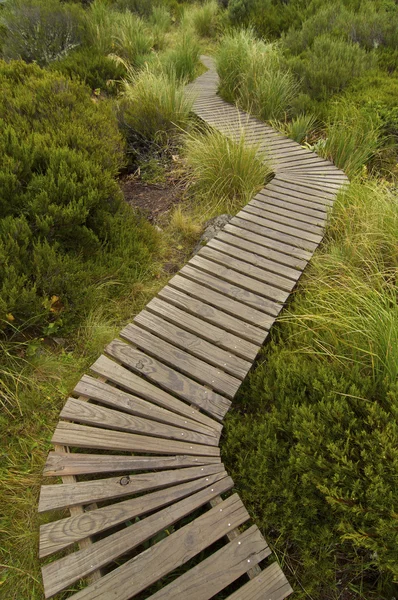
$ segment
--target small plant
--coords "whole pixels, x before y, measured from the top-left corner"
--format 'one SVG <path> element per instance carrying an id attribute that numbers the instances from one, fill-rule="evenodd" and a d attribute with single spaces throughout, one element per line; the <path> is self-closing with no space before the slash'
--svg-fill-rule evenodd
<path id="1" fill-rule="evenodd" d="M 123 82 L 123 91 L 124 101 L 122 107 L 124 125 L 148 140 L 166 142 L 176 136 L 188 126 L 192 102 L 186 95 L 183 86 L 172 73 L 168 75 L 164 73 L 153 73 L 148 68 L 137 74 L 130 70 L 129 75 Z"/>
<path id="2" fill-rule="evenodd" d="M 235 211 L 250 200 L 265 184 L 266 180 L 271 176 L 272 171 L 264 156 L 259 155 L 258 148 L 246 144 L 243 134 L 236 143 L 225 135 L 216 131 L 210 131 L 203 133 L 192 133 L 185 138 L 186 154 L 189 171 L 189 178 L 193 190 L 212 204 L 219 203 L 227 206 L 229 211 Z"/>
<path id="3" fill-rule="evenodd" d="M 314 115 L 308 114 L 302 114 L 289 121 L 284 122 L 276 121 L 272 121 L 271 124 L 274 128 L 278 130 L 298 143 L 302 144 L 308 142 L 308 138 L 314 134 L 316 130 L 317 119 Z"/>
<path id="4" fill-rule="evenodd" d="M 10 2 L 2 12 L 3 44 L 2 52 L 5 59 L 22 59 L 28 62 L 36 62 L 41 65 L 45 65 L 62 58 L 79 45 L 81 40 L 81 33 L 82 13 L 77 5 L 66 5 L 57 0 L 15 0 Z"/>

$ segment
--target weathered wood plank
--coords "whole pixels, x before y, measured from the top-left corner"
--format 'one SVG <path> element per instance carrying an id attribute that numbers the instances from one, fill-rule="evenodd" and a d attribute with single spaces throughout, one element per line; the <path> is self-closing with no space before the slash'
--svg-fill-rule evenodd
<path id="1" fill-rule="evenodd" d="M 209 433 L 213 430 L 216 434 L 221 432 L 222 426 L 218 422 L 203 414 L 191 406 L 187 406 L 185 403 L 152 384 L 132 373 L 125 368 L 106 357 L 102 355 L 97 360 L 91 367 L 91 370 L 125 389 L 141 396 L 157 405 L 165 408 L 196 421 L 209 428 Z"/>
<path id="2" fill-rule="evenodd" d="M 181 483 L 223 472 L 225 467 L 220 463 L 195 467 L 172 470 L 155 473 L 135 474 L 67 484 L 52 484 L 42 486 L 39 501 L 39 512 L 80 505 L 89 504 L 93 502 L 108 500 L 176 485 Z"/>
<path id="3" fill-rule="evenodd" d="M 319 203 L 322 200 L 330 205 L 330 201 L 334 202 L 336 195 L 335 193 L 325 189 L 321 190 L 302 185 L 302 182 L 298 183 L 294 181 L 289 181 L 285 174 L 279 174 L 277 178 L 275 177 L 267 187 L 270 190 L 281 189 L 287 193 L 293 193 L 304 194 L 307 199 L 314 197 L 314 201 Z"/>
<path id="4" fill-rule="evenodd" d="M 150 596 L 150 600 L 168 600 L 172 598 L 176 600 L 209 600 L 222 590 L 247 572 L 249 565 L 254 566 L 267 557 L 271 552 L 257 527 L 253 526 L 232 541 L 156 593 Z"/>
<path id="5" fill-rule="evenodd" d="M 137 518 L 174 503 L 201 490 L 212 486 L 216 483 L 221 482 L 216 487 L 218 493 L 224 493 L 233 487 L 233 482 L 224 471 L 212 475 L 163 489 L 131 499 L 126 500 L 75 516 L 44 524 L 40 526 L 40 557 L 43 558 L 64 549 L 86 537 L 100 533 L 127 521 Z"/>
<path id="6" fill-rule="evenodd" d="M 122 431 L 173 440 L 192 442 L 196 444 L 212 445 L 216 446 L 218 442 L 217 438 L 192 431 L 187 430 L 181 427 L 174 427 L 170 425 L 159 423 L 155 421 L 130 415 L 123 412 L 96 405 L 80 399 L 69 398 L 60 413 L 60 417 L 67 420 L 88 425 L 100 426 L 107 429 Z"/>
<path id="7" fill-rule="evenodd" d="M 256 577 L 244 585 L 228 597 L 228 600 L 283 600 L 290 595 L 293 591 L 291 587 L 278 564 L 274 562 Z"/>
<path id="8" fill-rule="evenodd" d="M 250 343 L 234 334 L 230 333 L 230 326 L 221 321 L 222 316 L 229 317 L 223 313 L 214 315 L 215 311 L 211 306 L 203 305 L 208 307 L 213 315 L 218 326 L 213 325 L 207 318 L 198 318 L 201 303 L 195 301 L 190 305 L 193 313 L 182 310 L 173 304 L 164 301 L 160 298 L 156 298 L 149 302 L 146 308 L 150 312 L 158 315 L 190 332 L 198 335 L 234 355 L 244 359 L 251 364 L 258 353 L 258 346 Z M 181 300 L 182 293 L 173 290 L 167 286 L 167 292 L 161 297 L 176 296 L 176 303 L 180 302 L 184 307 L 184 299 Z"/>
<path id="9" fill-rule="evenodd" d="M 167 342 L 146 330 L 139 327 L 137 325 L 129 324 L 120 333 L 121 337 L 131 342 L 140 349 L 144 351 L 147 355 L 152 356 L 173 368 L 176 372 L 180 372 L 230 398 L 233 398 L 241 384 L 241 380 L 228 374 L 223 371 Z"/>
<path id="10" fill-rule="evenodd" d="M 43 476 L 47 477 L 52 476 L 63 476 L 120 472 L 131 471 L 144 471 L 169 469 L 198 466 L 204 464 L 212 464 L 220 461 L 219 457 L 199 456 L 181 456 L 177 455 L 173 456 L 139 456 L 115 455 L 72 453 L 61 453 L 54 451 L 49 453 L 43 472 Z"/>
<path id="11" fill-rule="evenodd" d="M 213 239 L 198 253 L 205 258 L 223 265 L 266 283 L 275 288 L 278 288 L 287 292 L 286 298 L 294 286 L 294 282 L 290 279 L 275 274 L 275 268 L 272 272 L 267 268 L 270 262 L 251 253 L 241 251 L 234 247 L 217 240 Z M 281 301 L 284 295 L 279 295 Z"/>
<path id="12" fill-rule="evenodd" d="M 240 379 L 244 378 L 251 367 L 251 363 L 236 356 L 229 351 L 224 350 L 215 345 L 203 339 L 204 329 L 202 321 L 202 329 L 200 337 L 191 333 L 171 323 L 167 320 L 147 310 L 144 310 L 135 317 L 134 322 L 165 340 L 199 358 L 212 365 L 220 368 L 224 371 Z M 188 321 L 189 315 L 185 314 Z M 156 309 L 156 301 L 154 304 Z"/>
<path id="13" fill-rule="evenodd" d="M 291 211 L 295 216 L 301 214 L 303 218 L 309 216 L 316 220 L 319 224 L 324 226 L 327 218 L 328 208 L 321 205 L 314 206 L 312 202 L 307 202 L 298 198 L 277 193 L 267 192 L 265 188 L 255 196 L 253 200 L 262 202 L 268 206 L 270 205 L 281 208 L 288 211 Z"/>
<path id="14" fill-rule="evenodd" d="M 105 351 L 111 356 L 119 361 L 124 365 L 136 372 L 140 373 L 161 387 L 174 393 L 178 396 L 210 414 L 215 419 L 221 420 L 229 409 L 230 401 L 219 394 L 212 391 L 181 373 L 177 372 L 158 360 L 118 340 L 115 340 L 106 347 Z"/>
<path id="15" fill-rule="evenodd" d="M 250 358 L 258 353 L 259 348 L 264 341 L 267 335 L 265 331 L 217 308 L 183 292 L 168 285 L 159 292 L 159 297 L 171 304 L 199 317 L 201 321 L 206 323 L 205 329 L 207 330 L 207 324 L 217 325 L 241 339 L 241 342 L 237 343 L 231 345 L 231 349 L 236 353 L 246 358 Z M 180 278 L 184 284 L 190 285 L 190 281 Z"/>
<path id="16" fill-rule="evenodd" d="M 72 596 L 72 600 L 93 600 L 98 597 L 98 590 L 104 595 L 112 593 L 112 600 L 127 600 L 167 574 L 183 564 L 225 535 L 229 529 L 237 527 L 249 519 L 247 512 L 237 495 L 233 495 L 222 503 L 223 518 L 220 518 L 220 510 L 219 506 L 210 510 L 191 523 L 181 528 L 152 547 L 150 552 L 144 552 L 103 577 L 100 581 Z"/>
<path id="17" fill-rule="evenodd" d="M 300 232 L 300 235 L 305 235 L 312 241 L 318 240 L 323 237 L 323 227 L 311 222 L 309 217 L 306 221 L 297 217 L 293 212 L 289 216 L 283 215 L 281 210 L 276 209 L 272 211 L 268 210 L 267 207 L 261 206 L 261 202 L 254 203 L 257 201 L 252 201 L 244 207 L 245 212 L 249 212 L 253 214 L 274 222 L 279 225 L 284 225 Z"/>
<path id="18" fill-rule="evenodd" d="M 206 277 L 201 278 L 197 277 L 195 270 L 191 268 L 186 268 L 183 273 L 191 276 L 188 278 L 177 275 L 169 281 L 169 286 L 174 287 L 217 307 L 218 308 L 260 328 L 268 330 L 274 322 L 274 317 L 258 310 L 242 302 L 237 296 L 241 288 L 238 288 L 238 293 L 233 297 L 234 289 L 228 284 L 223 285 L 223 282 L 218 280 L 218 288 L 214 284 L 214 289 L 208 287 Z M 226 290 L 231 290 L 231 295 L 229 298 Z"/>
<path id="19" fill-rule="evenodd" d="M 305 192 L 301 192 L 296 190 L 289 190 L 281 185 L 280 186 L 279 179 L 276 183 L 274 179 L 270 185 L 260 191 L 258 195 L 274 198 L 275 197 L 298 205 L 299 206 L 304 206 L 321 213 L 325 216 L 331 209 L 333 205 L 333 200 L 318 197 L 310 195 Z"/>
<path id="20" fill-rule="evenodd" d="M 274 198 L 267 201 L 267 199 L 263 196 L 258 195 L 250 202 L 250 206 L 262 210 L 268 215 L 276 214 L 280 218 L 282 217 L 295 220 L 304 224 L 302 225 L 312 225 L 318 227 L 322 232 L 325 225 L 326 218 L 325 215 L 321 215 L 316 211 L 312 211 L 308 209 L 296 210 L 297 205 L 286 202 L 283 203 Z"/>
<path id="21" fill-rule="evenodd" d="M 80 396 L 84 397 L 136 416 L 196 432 L 203 434 L 208 437 L 213 436 L 218 440 L 219 436 L 212 430 L 208 427 L 197 422 L 185 416 L 181 416 L 138 397 L 127 393 L 113 386 L 85 374 L 75 387 L 74 392 Z"/>
<path id="22" fill-rule="evenodd" d="M 181 269 L 180 273 L 186 277 L 207 287 L 213 290 L 221 293 L 259 311 L 274 317 L 278 315 L 282 307 L 282 305 L 259 294 L 242 287 L 243 277 L 236 276 L 235 280 L 236 284 L 232 283 L 235 277 L 234 272 L 227 273 L 228 269 L 224 269 L 213 263 L 202 258 L 194 257 L 189 264 Z M 245 307 L 242 311 L 245 315 L 247 311 Z M 211 274 L 217 272 L 217 277 Z M 223 271 L 223 279 L 220 278 Z M 208 269 L 205 272 L 204 268 Z"/>
<path id="23" fill-rule="evenodd" d="M 322 239 L 322 236 L 318 234 L 314 234 L 292 226 L 283 224 L 271 219 L 269 215 L 267 218 L 260 216 L 258 210 L 246 207 L 238 213 L 238 217 L 251 221 L 271 230 L 273 236 L 285 236 L 280 239 L 299 246 L 310 251 L 314 251 L 317 247 Z"/>

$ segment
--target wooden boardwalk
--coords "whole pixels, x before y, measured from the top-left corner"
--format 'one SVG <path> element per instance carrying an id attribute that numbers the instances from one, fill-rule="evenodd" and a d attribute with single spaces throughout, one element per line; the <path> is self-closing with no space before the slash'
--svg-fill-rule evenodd
<path id="1" fill-rule="evenodd" d="M 260 144 L 270 153 L 277 176 L 207 244 L 115 339 L 91 367 L 92 375 L 84 375 L 65 404 L 52 439 L 54 446 L 45 466 L 44 476 L 62 478 L 62 483 L 42 485 L 38 511 L 55 511 L 55 520 L 40 526 L 40 557 L 53 557 L 42 569 L 46 599 L 66 589 L 74 600 L 149 598 L 153 600 L 208 600 L 223 591 L 222 598 L 233 600 L 282 600 L 293 591 L 277 563 L 264 560 L 272 553 L 257 527 L 249 524 L 249 516 L 221 462 L 219 446 L 223 418 L 282 307 L 321 240 L 327 212 L 346 176 L 332 165 L 217 97 L 217 76 L 211 59 L 203 59 L 209 70 L 188 87 L 198 96 L 193 107 L 198 116 L 227 135 L 238 138 L 244 125 L 246 139 Z M 61 509 L 69 509 L 70 517 L 59 518 Z"/>

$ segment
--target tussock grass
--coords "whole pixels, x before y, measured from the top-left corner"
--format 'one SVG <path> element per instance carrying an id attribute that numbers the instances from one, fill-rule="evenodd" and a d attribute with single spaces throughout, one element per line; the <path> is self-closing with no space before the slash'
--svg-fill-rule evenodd
<path id="1" fill-rule="evenodd" d="M 220 93 L 228 101 L 236 101 L 238 105 L 264 120 L 277 119 L 283 119 L 290 111 L 292 103 L 298 91 L 298 84 L 291 72 L 287 69 L 279 47 L 276 43 L 266 43 L 255 39 L 253 32 L 249 30 L 242 30 L 235 33 L 226 35 L 221 41 L 216 58 L 217 68 L 220 78 Z"/>
<path id="2" fill-rule="evenodd" d="M 186 83 L 194 79 L 198 69 L 200 52 L 200 45 L 196 36 L 191 30 L 182 30 L 182 33 L 174 47 L 165 54 L 161 59 L 161 64 L 166 72 L 175 77 L 182 82 Z"/>
<path id="3" fill-rule="evenodd" d="M 315 133 L 317 128 L 317 118 L 311 114 L 301 114 L 289 121 L 282 122 L 273 120 L 271 123 L 272 126 L 288 137 L 301 144 L 307 141 L 309 137 Z"/>
<path id="4" fill-rule="evenodd" d="M 173 73 L 153 73 L 149 69 L 145 69 L 137 74 L 130 70 L 129 75 L 123 82 L 124 110 L 124 119 L 127 126 L 149 140 L 165 141 L 178 135 L 182 129 L 187 129 L 192 102 L 185 93 L 184 88 Z"/>
<path id="5" fill-rule="evenodd" d="M 221 23 L 220 20 L 220 7 L 217 0 L 208 0 L 200 6 L 194 6 L 186 17 L 198 36 L 206 38 L 214 38 L 219 31 Z"/>
<path id="6" fill-rule="evenodd" d="M 237 142 L 233 141 L 225 135 L 219 132 L 212 130 L 207 132 L 195 132 L 186 137 L 185 144 L 187 161 L 189 169 L 189 177 L 193 190 L 214 208 L 218 205 L 223 205 L 230 212 L 234 212 L 249 201 L 265 184 L 266 180 L 271 176 L 272 170 L 264 155 L 260 155 L 257 146 L 247 145 L 243 133 Z"/>

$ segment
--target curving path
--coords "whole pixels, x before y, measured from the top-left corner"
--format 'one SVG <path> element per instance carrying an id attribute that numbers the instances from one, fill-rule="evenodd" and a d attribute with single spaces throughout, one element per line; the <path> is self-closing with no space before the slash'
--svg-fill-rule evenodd
<path id="1" fill-rule="evenodd" d="M 277 176 L 206 245 L 116 338 L 92 366 L 90 375 L 83 375 L 64 407 L 52 439 L 55 450 L 49 453 L 44 472 L 45 477 L 61 477 L 63 482 L 42 486 L 38 511 L 54 511 L 55 520 L 40 526 L 40 557 L 52 557 L 42 568 L 46 599 L 66 589 L 74 600 L 127 600 L 131 598 L 159 600 L 208 600 L 216 596 L 233 600 L 282 600 L 293 591 L 277 563 L 268 558 L 272 554 L 256 525 L 250 525 L 249 516 L 221 462 L 219 446 L 223 418 L 292 289 L 322 239 L 327 212 L 339 188 L 348 181 L 344 174 L 332 165 L 216 96 L 218 80 L 212 59 L 202 57 L 209 70 L 187 88 L 196 95 L 194 112 L 209 124 L 232 137 L 240 137 L 243 124 L 247 140 L 261 145 L 270 153 Z M 69 508 L 70 516 L 62 519 L 58 511 Z"/>

